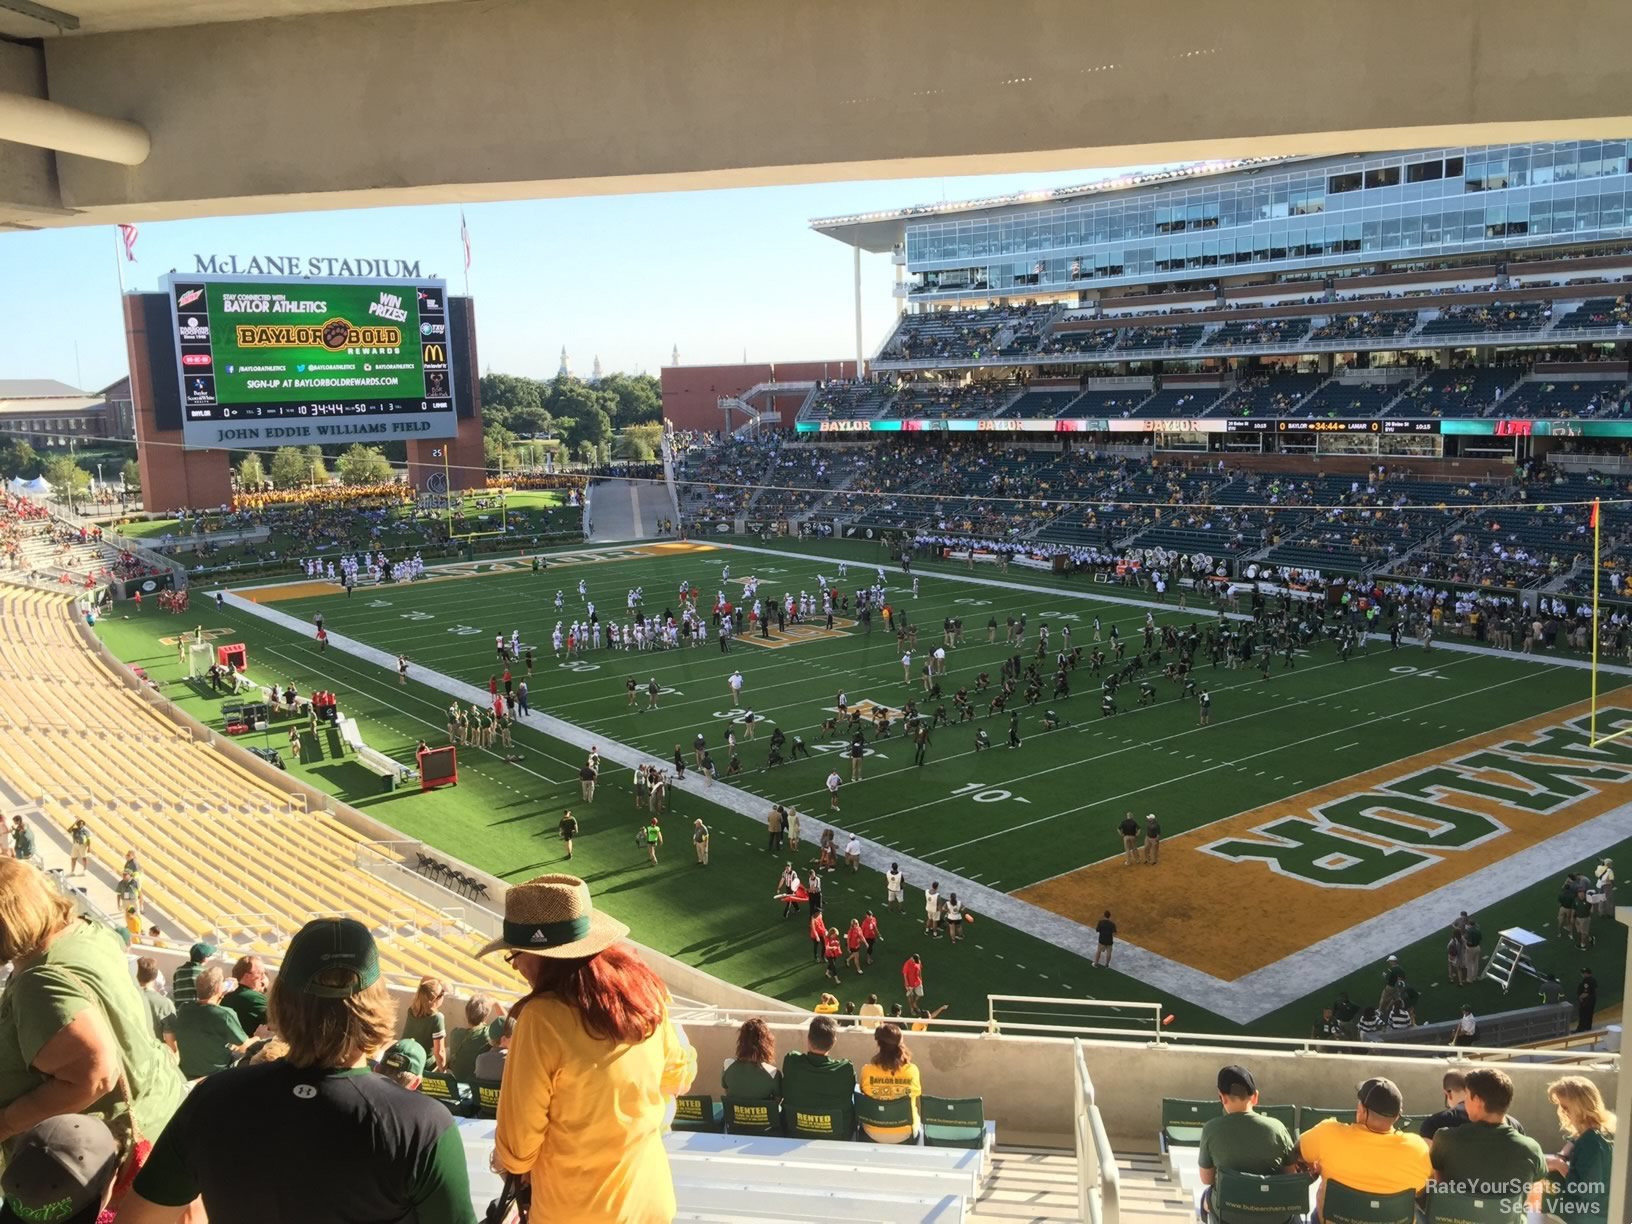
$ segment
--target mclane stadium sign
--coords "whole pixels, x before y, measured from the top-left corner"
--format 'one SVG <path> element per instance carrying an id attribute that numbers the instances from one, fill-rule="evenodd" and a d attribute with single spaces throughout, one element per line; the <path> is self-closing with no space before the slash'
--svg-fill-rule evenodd
<path id="1" fill-rule="evenodd" d="M 246 256 L 194 254 L 195 274 L 260 276 L 293 276 L 419 279 L 423 277 L 420 261 L 395 258 L 312 256 L 280 254 L 263 254 Z"/>

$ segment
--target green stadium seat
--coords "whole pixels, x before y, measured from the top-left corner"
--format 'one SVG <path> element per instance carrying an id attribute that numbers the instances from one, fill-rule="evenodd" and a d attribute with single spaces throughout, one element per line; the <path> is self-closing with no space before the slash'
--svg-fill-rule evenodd
<path id="1" fill-rule="evenodd" d="M 473 1080 L 468 1085 L 476 1110 L 475 1117 L 487 1119 L 496 1118 L 501 1082 L 493 1080 Z"/>
<path id="2" fill-rule="evenodd" d="M 1260 1105 L 1254 1107 L 1255 1111 L 1263 1115 L 1280 1121 L 1290 1134 L 1296 1136 L 1299 1132 L 1299 1113 L 1297 1105 Z"/>
<path id="3" fill-rule="evenodd" d="M 1172 1146 L 1194 1147 L 1198 1144 L 1202 1127 L 1208 1121 L 1223 1114 L 1222 1103 L 1218 1098 L 1201 1101 L 1172 1098 L 1163 1098 L 1161 1104 L 1161 1131 L 1159 1137 L 1160 1150 L 1164 1153 Z"/>
<path id="4" fill-rule="evenodd" d="M 691 1131 L 720 1132 L 723 1128 L 724 1107 L 713 1100 L 712 1096 L 704 1094 L 687 1094 L 676 1097 L 676 1111 L 670 1128 L 677 1131 Z"/>
<path id="5" fill-rule="evenodd" d="M 925 1095 L 920 1098 L 919 1107 L 925 1142 L 928 1146 L 979 1149 L 986 1143 L 983 1098 L 942 1098 Z"/>
<path id="6" fill-rule="evenodd" d="M 1302 1174 L 1255 1175 L 1219 1169 L 1216 1173 L 1211 1195 L 1212 1218 L 1220 1224 L 1291 1224 L 1309 1215 L 1311 1179 Z"/>
<path id="7" fill-rule="evenodd" d="M 884 1101 L 858 1093 L 854 1099 L 857 1118 L 862 1128 L 861 1132 L 864 1139 L 869 1139 L 866 1126 L 896 1128 L 913 1126 L 915 1119 L 910 1095 Z"/>
<path id="8" fill-rule="evenodd" d="M 1412 1224 L 1416 1217 L 1415 1194 L 1409 1190 L 1387 1195 L 1369 1194 L 1329 1180 L 1324 1183 L 1321 1211 L 1322 1224 Z"/>
<path id="9" fill-rule="evenodd" d="M 1298 1122 L 1300 1132 L 1308 1132 L 1321 1122 L 1330 1119 L 1346 1123 L 1354 1121 L 1355 1109 L 1353 1105 L 1336 1109 L 1305 1106 L 1298 1106 Z"/>
<path id="10" fill-rule="evenodd" d="M 783 1119 L 785 1132 L 789 1137 L 809 1139 L 827 1139 L 849 1141 L 855 1136 L 856 1118 L 853 1092 L 846 1091 L 842 1094 L 817 1094 L 807 1099 L 791 1092 L 785 1096 L 783 1104 Z"/>
<path id="11" fill-rule="evenodd" d="M 1526 1214 L 1523 1200 L 1514 1196 L 1490 1195 L 1479 1196 L 1436 1192 L 1431 1185 L 1425 1197 L 1426 1218 L 1430 1224 L 1523 1224 Z"/>
<path id="12" fill-rule="evenodd" d="M 427 1070 L 422 1076 L 419 1091 L 423 1095 L 440 1102 L 453 1113 L 460 1116 L 468 1116 L 472 1103 L 467 1089 L 449 1074 Z"/>
<path id="13" fill-rule="evenodd" d="M 726 1096 L 724 1103 L 724 1118 L 726 1131 L 732 1134 L 781 1135 L 783 1131 L 779 1101 L 770 1100 L 739 1101 Z"/>

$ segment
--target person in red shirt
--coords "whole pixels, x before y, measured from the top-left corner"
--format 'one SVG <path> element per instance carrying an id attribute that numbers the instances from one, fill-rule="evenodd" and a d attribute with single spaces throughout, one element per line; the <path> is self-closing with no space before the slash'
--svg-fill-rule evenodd
<path id="1" fill-rule="evenodd" d="M 843 946 L 837 928 L 827 930 L 825 948 L 825 974 L 836 982 L 841 980 L 838 970 L 838 966 L 844 954 Z"/>
<path id="2" fill-rule="evenodd" d="M 923 998 L 923 984 L 921 958 L 916 954 L 912 954 L 902 966 L 902 977 L 908 1005 L 915 1007 Z"/>
<path id="3" fill-rule="evenodd" d="M 846 942 L 849 954 L 846 958 L 846 963 L 853 965 L 858 975 L 864 972 L 861 963 L 861 956 L 865 942 L 860 921 L 853 918 L 846 933 Z"/>
<path id="4" fill-rule="evenodd" d="M 813 959 L 818 961 L 822 960 L 827 932 L 825 922 L 820 912 L 815 910 L 811 916 L 809 926 L 810 935 L 813 945 Z"/>
<path id="5" fill-rule="evenodd" d="M 866 944 L 867 954 L 866 959 L 868 964 L 873 963 L 873 953 L 880 936 L 877 920 L 872 911 L 868 910 L 861 922 L 861 935 Z"/>
<path id="6" fill-rule="evenodd" d="M 489 689 L 490 697 L 497 695 L 497 679 L 495 675 L 490 674 L 489 683 Z"/>

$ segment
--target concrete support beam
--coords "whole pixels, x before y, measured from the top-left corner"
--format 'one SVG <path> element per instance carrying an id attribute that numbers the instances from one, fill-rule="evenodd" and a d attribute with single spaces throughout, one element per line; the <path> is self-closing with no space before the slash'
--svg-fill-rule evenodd
<path id="1" fill-rule="evenodd" d="M 1621 0 L 1573 0 L 1567 7 L 1524 0 L 1437 0 L 1429 17 L 1418 0 L 1237 0 L 1226 7 L 1200 0 L 907 0 L 790 5 L 750 0 L 630 0 L 607 6 L 560 0 L 483 0 L 56 39 L 44 44 L 53 101 L 140 124 L 154 135 L 154 154 L 135 170 L 61 156 L 62 203 L 97 221 L 422 202 L 555 196 L 898 176 L 1044 170 L 1209 157 L 1403 148 L 1450 142 L 1626 136 L 1632 127 L 1621 49 L 1632 40 L 1632 7 Z"/>
<path id="2" fill-rule="evenodd" d="M 91 114 L 36 97 L 0 90 L 0 140 L 125 166 L 139 166 L 148 156 L 151 146 L 147 132 L 137 124 Z"/>

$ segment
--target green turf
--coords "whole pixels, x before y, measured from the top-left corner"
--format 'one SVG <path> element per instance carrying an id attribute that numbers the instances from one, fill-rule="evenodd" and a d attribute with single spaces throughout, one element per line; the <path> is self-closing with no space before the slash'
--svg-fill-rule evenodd
<path id="1" fill-rule="evenodd" d="M 842 823 L 865 837 L 1005 892 L 1120 853 L 1114 825 L 1128 806 L 1161 813 L 1168 835 L 1585 697 L 1585 673 L 1480 656 L 1435 655 L 1436 678 L 1394 669 L 1425 665 L 1418 652 L 1375 648 L 1345 664 L 1326 646 L 1264 683 L 1256 670 L 1204 672 L 1214 691 L 1213 727 L 1197 728 L 1194 709 L 1162 681 L 1160 704 L 1101 722 L 1093 679 L 1079 668 L 1065 729 L 1043 733 L 1037 709 L 1023 713 L 1024 748 L 973 754 L 971 725 L 937 730 L 928 765 L 918 769 L 900 736 L 876 744 L 862 784 L 844 786 Z M 816 574 L 836 577 L 836 563 L 715 552 L 578 564 L 280 603 L 278 609 L 304 619 L 321 610 L 330 628 L 482 687 L 497 668 L 492 638 L 518 627 L 536 654 L 533 707 L 664 757 L 703 729 L 721 764 L 730 703 L 725 677 L 740 666 L 755 711 L 813 744 L 836 691 L 897 705 L 907 696 L 895 638 L 882 629 L 775 650 L 739 643 L 724 657 L 713 647 L 636 655 L 606 651 L 558 661 L 548 645 L 556 590 L 563 591 L 562 620 L 584 613 L 575 587 L 582 577 L 603 618 L 622 611 L 628 587 L 644 586 L 647 612 L 662 612 L 683 578 L 699 586 L 711 604 L 723 564 L 761 576 L 764 594 L 816 589 Z M 590 813 L 576 802 L 577 750 L 522 729 L 520 765 L 465 749 L 457 789 L 380 796 L 375 778 L 344 762 L 313 763 L 296 771 L 402 830 L 510 880 L 563 866 L 554 824 L 571 805 L 585 829 L 572 866 L 643 941 L 737 983 L 808 1005 L 825 986 L 802 926 L 770 901 L 780 863 L 766 854 L 763 830 L 708 803 L 694 777 L 676 796 L 662 864 L 653 870 L 632 842 L 637 819 L 627 777 L 607 776 Z M 175 654 L 152 639 L 199 621 L 249 643 L 252 676 L 334 688 L 372 746 L 405 756 L 417 738 L 443 739 L 445 698 L 346 655 L 326 653 L 249 615 L 211 609 L 188 616 L 102 620 L 99 626 L 117 652 L 163 679 L 176 675 Z M 900 999 L 899 961 L 911 950 L 925 955 L 931 1003 L 950 1002 L 957 1017 L 983 1018 L 987 993 L 1155 999 L 1157 991 L 985 919 L 957 949 L 921 938 L 921 894 L 909 889 L 906 915 L 882 917 L 888 956 L 861 980 L 848 976 L 836 994 L 858 1002 L 875 989 L 886 1004 Z M 1007 580 L 1058 587 L 1079 597 L 983 589 L 934 575 L 894 602 L 922 627 L 916 659 L 938 644 L 943 616 L 963 615 L 966 645 L 953 652 L 949 690 L 984 669 L 997 679 L 1004 617 L 1015 613 L 1057 629 L 1070 614 L 1077 643 L 1088 644 L 1095 615 L 1130 637 L 1143 621 L 1143 609 L 1079 598 L 1093 589 L 1081 581 L 1013 570 Z M 744 790 L 799 804 L 807 843 L 817 838 L 826 801 L 821 783 L 836 756 L 764 769 L 766 728 L 742 749 Z M 1361 1001 L 1377 992 L 1370 968 L 1260 1020 L 1254 1031 L 1296 1036 L 1341 985 Z M 1487 935 L 1515 922 L 1545 930 L 1557 881 L 1548 880 L 1481 914 Z M 828 885 L 829 918 L 882 910 L 882 880 L 840 872 Z M 1620 996 L 1621 928 L 1602 920 L 1593 960 L 1605 1005 Z M 1465 997 L 1481 1012 L 1513 1005 L 1486 983 L 1460 991 L 1428 989 L 1424 1018 L 1449 1018 Z M 1440 982 L 1443 936 L 1401 951 L 1416 983 Z M 694 865 L 684 832 L 699 814 L 715 829 L 713 863 L 706 871 Z M 628 675 L 666 688 L 657 711 L 627 709 L 623 685 Z M 847 590 L 870 580 L 873 545 L 836 545 L 870 561 L 852 565 Z M 1194 1005 L 1177 1004 L 1183 1028 L 1231 1028 Z M 1547 946 L 1540 963 L 1573 980 L 1576 956 Z M 209 720 L 217 701 L 171 685 L 192 711 Z M 1167 607 L 1160 618 L 1186 623 L 1208 613 Z M 998 644 L 986 644 L 986 618 L 999 620 Z M 1007 720 L 979 720 L 1001 742 Z"/>

